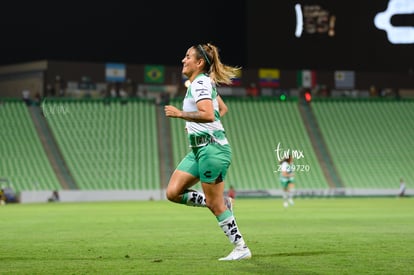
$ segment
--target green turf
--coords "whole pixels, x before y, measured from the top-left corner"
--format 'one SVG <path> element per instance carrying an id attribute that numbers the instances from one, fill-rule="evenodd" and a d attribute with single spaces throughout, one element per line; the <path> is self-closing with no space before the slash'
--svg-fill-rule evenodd
<path id="1" fill-rule="evenodd" d="M 1 227 L 0 274 L 227 274 L 414 274 L 413 256 L 414 252 L 414 198 L 361 198 L 297 199 L 294 207 L 283 209 L 281 199 L 238 199 L 234 207 L 239 227 L 253 253 L 253 259 L 236 262 L 218 262 L 218 258 L 227 255 L 232 248 L 214 218 L 207 209 L 188 207 L 164 201 L 87 203 L 11 204 L 0 207 Z"/>

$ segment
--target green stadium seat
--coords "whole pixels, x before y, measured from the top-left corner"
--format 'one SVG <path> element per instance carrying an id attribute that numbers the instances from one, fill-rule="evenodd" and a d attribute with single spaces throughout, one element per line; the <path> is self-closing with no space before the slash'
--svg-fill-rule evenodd
<path id="1" fill-rule="evenodd" d="M 296 160 L 295 164 L 309 166 L 311 171 L 298 172 L 296 178 L 298 189 L 314 189 L 327 188 L 327 184 L 320 167 L 300 115 L 297 102 L 281 102 L 270 99 L 262 99 L 252 100 L 232 98 L 226 98 L 225 101 L 229 108 L 229 112 L 222 119 L 229 140 L 232 146 L 233 154 L 232 164 L 225 182 L 232 185 L 238 190 L 253 190 L 280 189 L 279 175 L 276 171 L 278 166 L 278 161 L 275 151 L 279 142 L 284 147 L 305 152 L 305 159 Z M 172 130 L 173 157 L 175 166 L 189 150 L 184 129 L 184 122 L 180 120 L 171 120 Z M 181 100 L 171 102 L 176 106 L 181 106 Z"/>
<path id="2" fill-rule="evenodd" d="M 400 177 L 409 178 L 414 178 L 414 171 L 411 166 L 414 153 L 414 101 L 362 100 L 339 100 L 337 101 L 316 101 L 311 104 L 323 135 L 339 174 L 346 188 L 376 188 L 393 189 L 398 188 Z"/>
<path id="3" fill-rule="evenodd" d="M 129 189 L 158 189 L 160 185 L 158 151 L 157 145 L 155 107 L 152 102 L 142 101 L 131 101 L 124 105 L 119 102 L 112 102 L 107 105 L 100 101 L 84 101 L 67 103 L 68 114 L 64 115 L 48 116 L 47 118 L 65 160 L 80 190 Z"/>
<path id="4" fill-rule="evenodd" d="M 7 101 L 0 106 L 0 126 L 1 124 L 0 139 L 1 156 L 0 163 L 0 178 L 5 179 L 10 183 L 16 192 L 34 190 L 49 190 L 60 189 L 60 184 L 53 170 L 44 150 L 29 113 L 28 108 L 25 103 L 18 101 Z"/>

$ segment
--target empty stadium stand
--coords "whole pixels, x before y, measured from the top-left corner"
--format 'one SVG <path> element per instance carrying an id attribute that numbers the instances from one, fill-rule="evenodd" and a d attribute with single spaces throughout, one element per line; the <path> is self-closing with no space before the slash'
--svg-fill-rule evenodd
<path id="1" fill-rule="evenodd" d="M 414 179 L 414 165 L 414 100 L 371 100 L 339 100 L 317 101 L 312 103 L 312 108 L 338 171 L 346 188 L 358 188 L 373 189 L 378 188 L 393 189 L 397 188 L 400 177 Z"/>
<path id="2" fill-rule="evenodd" d="M 299 113 L 298 105 L 296 101 L 281 102 L 275 99 L 264 98 L 260 99 L 226 98 L 225 101 L 229 108 L 228 114 L 221 119 L 227 131 L 227 135 L 232 146 L 233 156 L 232 164 L 228 173 L 227 182 L 232 185 L 238 190 L 244 190 L 279 189 L 278 157 L 275 150 L 279 147 L 279 158 L 289 150 L 291 154 L 295 151 L 303 153 L 303 157 L 294 161 L 298 169 L 296 176 L 298 188 L 327 188 L 327 183 L 324 177 Z M 174 161 L 176 165 L 189 150 L 184 131 L 184 120 L 172 120 Z M 171 103 L 180 107 L 181 100 Z"/>
<path id="3" fill-rule="evenodd" d="M 414 153 L 414 100 L 361 99 L 357 100 L 346 99 L 313 100 L 310 106 L 312 117 L 304 119 L 305 112 L 301 112 L 299 103 L 294 100 L 280 101 L 271 97 L 257 98 L 224 98 L 230 110 L 222 119 L 233 151 L 233 160 L 226 179 L 228 185 L 233 185 L 240 193 L 266 195 L 268 190 L 280 190 L 278 167 L 278 162 L 286 154 L 295 154 L 296 186 L 297 190 L 329 190 L 332 186 L 326 176 L 320 156 L 320 148 L 309 135 L 309 119 L 313 119 L 313 127 L 317 129 L 326 146 L 324 155 L 329 157 L 344 188 L 348 190 L 372 190 L 379 189 L 398 190 L 399 178 L 414 179 L 413 159 Z M 40 108 L 56 143 L 57 149 L 73 180 L 75 190 L 157 190 L 165 188 L 169 175 L 189 149 L 183 120 L 165 118 L 161 108 L 152 101 L 133 99 L 126 101 L 48 99 L 39 106 L 29 107 L 19 100 L 5 100 L 0 103 L 0 183 L 10 185 L 18 192 L 24 190 L 61 190 L 67 188 L 60 181 L 39 136 L 28 108 Z M 170 103 L 181 108 L 182 99 L 174 98 Z"/>
<path id="4" fill-rule="evenodd" d="M 52 190 L 61 188 L 58 180 L 45 153 L 29 113 L 28 108 L 21 100 L 11 100 L 0 103 L 0 150 L 1 154 L 0 161 L 0 177 L 2 180 L 2 184 L 8 185 L 16 191 L 25 190 Z"/>
<path id="5" fill-rule="evenodd" d="M 79 189 L 84 190 L 117 189 L 158 189 L 160 185 L 159 174 L 159 163 L 156 130 L 156 122 L 155 105 L 151 102 L 137 100 L 128 102 L 118 101 L 107 102 L 103 101 L 48 101 L 44 107 L 47 112 L 46 116 L 65 160 Z M 54 108 L 54 113 L 49 112 Z"/>

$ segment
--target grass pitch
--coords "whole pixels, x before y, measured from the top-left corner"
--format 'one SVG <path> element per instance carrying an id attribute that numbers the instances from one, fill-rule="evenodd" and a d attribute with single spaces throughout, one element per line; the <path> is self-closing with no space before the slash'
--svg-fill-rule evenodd
<path id="1" fill-rule="evenodd" d="M 235 214 L 239 227 L 253 254 L 250 260 L 234 262 L 219 262 L 218 258 L 226 255 L 233 249 L 213 216 L 207 209 L 188 207 L 164 201 L 20 204 L 11 204 L 0 207 L 1 227 L 0 274 L 227 274 L 414 274 L 414 198 L 360 198 L 328 199 L 298 199 L 294 206 L 284 210 L 281 199 L 236 199 Z"/>

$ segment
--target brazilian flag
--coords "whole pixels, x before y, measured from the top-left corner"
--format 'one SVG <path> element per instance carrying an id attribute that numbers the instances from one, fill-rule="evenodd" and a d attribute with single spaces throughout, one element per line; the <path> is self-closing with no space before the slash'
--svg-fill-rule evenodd
<path id="1" fill-rule="evenodd" d="M 144 79 L 145 83 L 156 83 L 160 84 L 164 83 L 165 68 L 161 65 L 145 65 L 145 67 L 144 71 L 145 75 Z"/>

